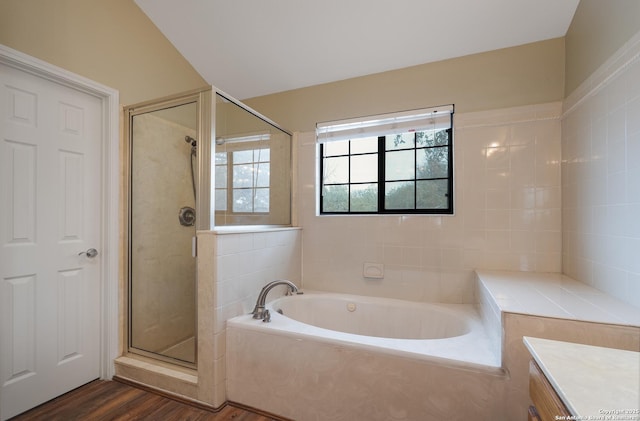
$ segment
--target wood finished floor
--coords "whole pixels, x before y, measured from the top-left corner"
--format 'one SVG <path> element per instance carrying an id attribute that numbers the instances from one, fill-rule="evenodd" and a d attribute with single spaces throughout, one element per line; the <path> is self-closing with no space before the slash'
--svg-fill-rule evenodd
<path id="1" fill-rule="evenodd" d="M 226 420 L 241 421 L 271 421 L 276 419 L 229 405 L 215 413 L 202 409 L 147 391 L 115 381 L 96 380 L 20 415 L 11 419 L 11 421 L 32 421 L 36 420 L 57 421 L 103 421 L 126 420 L 179 421 L 222 421 Z"/>

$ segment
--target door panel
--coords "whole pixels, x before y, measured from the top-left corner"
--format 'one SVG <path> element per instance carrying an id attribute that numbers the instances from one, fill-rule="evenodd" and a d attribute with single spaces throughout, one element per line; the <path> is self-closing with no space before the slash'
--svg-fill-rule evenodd
<path id="1" fill-rule="evenodd" d="M 0 407 L 0 419 L 8 418 L 99 377 L 100 333 L 100 254 L 92 259 L 81 253 L 90 248 L 101 248 L 101 159 L 102 117 L 100 99 L 73 89 L 0 64 Z"/>

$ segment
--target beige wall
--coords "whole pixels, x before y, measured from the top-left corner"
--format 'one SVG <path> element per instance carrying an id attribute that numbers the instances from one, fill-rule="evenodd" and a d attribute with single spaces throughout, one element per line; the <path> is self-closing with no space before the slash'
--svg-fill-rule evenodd
<path id="1" fill-rule="evenodd" d="M 356 78 L 254 98 L 243 102 L 282 125 L 286 130 L 303 132 L 313 130 L 317 122 L 454 103 L 458 112 L 486 110 L 558 101 L 563 98 L 564 58 L 564 38 L 559 38 L 510 48 L 498 50 Z"/>
<path id="2" fill-rule="evenodd" d="M 581 0 L 566 35 L 566 59 L 565 96 L 569 95 L 583 82 L 606 60 L 636 33 L 640 30 L 640 2 L 636 0 L 617 0 L 613 1 L 591 0 Z"/>
<path id="3" fill-rule="evenodd" d="M 120 90 L 120 103 L 131 104 L 205 86 L 206 82 L 166 39 L 132 0 L 1 0 L 0 5 L 0 43 L 108 86 Z"/>

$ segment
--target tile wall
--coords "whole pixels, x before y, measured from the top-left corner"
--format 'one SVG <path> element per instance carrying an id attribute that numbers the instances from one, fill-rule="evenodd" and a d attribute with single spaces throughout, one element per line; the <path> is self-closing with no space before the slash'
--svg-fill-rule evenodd
<path id="1" fill-rule="evenodd" d="M 563 272 L 571 276 L 640 308 L 640 35 L 638 33 L 565 100 L 562 130 Z"/>
<path id="2" fill-rule="evenodd" d="M 198 232 L 198 251 L 199 257 L 198 278 L 198 399 L 218 407 L 226 401 L 226 320 L 252 311 L 261 288 L 268 283 L 277 279 L 287 279 L 301 286 L 301 262 L 302 230 L 294 228 L 272 229 L 255 232 L 247 229 L 223 232 L 205 231 Z M 274 288 L 267 299 L 284 294 L 284 289 Z"/>
<path id="3" fill-rule="evenodd" d="M 463 367 L 438 361 L 395 355 L 360 347 L 300 338 L 233 326 L 228 329 L 229 350 L 242 350 L 228 353 L 228 392 L 230 400 L 295 420 L 394 420 L 398 421 L 419 420 L 504 420 L 504 377 L 500 372 Z"/>
<path id="4" fill-rule="evenodd" d="M 272 281 L 279 279 L 287 279 L 300 287 L 301 269 L 301 229 L 273 229 L 260 232 L 246 232 L 216 233 L 216 247 L 215 251 L 217 260 L 216 275 L 216 307 L 218 314 L 225 316 L 220 319 L 223 324 L 216 326 L 216 330 L 224 329 L 224 323 L 228 318 L 251 312 L 255 304 L 258 294 L 263 286 Z M 278 291 L 274 290 L 272 298 L 276 296 Z"/>
<path id="5" fill-rule="evenodd" d="M 177 212 L 183 206 L 195 206 L 190 177 L 190 149 L 181 140 L 185 135 L 196 136 L 194 130 L 148 113 L 136 116 L 133 134 L 135 141 L 132 152 L 136 159 L 132 169 L 133 190 L 137 193 L 131 198 L 132 222 L 131 248 L 136 251 L 133 257 L 135 262 L 131 267 L 133 279 L 131 297 L 133 301 L 132 332 L 135 347 L 153 352 L 161 352 L 195 335 L 195 313 L 192 305 L 195 294 L 195 262 L 191 254 L 191 240 L 196 230 L 192 227 L 185 227 L 178 223 Z"/>
<path id="6" fill-rule="evenodd" d="M 455 216 L 316 216 L 316 146 L 314 133 L 298 134 L 299 223 L 303 230 L 303 280 L 304 288 L 411 300 L 456 303 L 474 302 L 474 268 L 554 272 L 561 271 L 561 211 L 560 174 L 561 102 L 537 105 L 454 115 Z M 362 275 L 364 262 L 384 263 L 384 279 L 365 279 Z"/>

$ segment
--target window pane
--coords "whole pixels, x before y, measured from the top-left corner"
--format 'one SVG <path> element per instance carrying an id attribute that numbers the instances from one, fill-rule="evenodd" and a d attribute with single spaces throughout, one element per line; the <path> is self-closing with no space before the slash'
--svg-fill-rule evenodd
<path id="1" fill-rule="evenodd" d="M 416 133 L 418 147 L 431 146 L 443 146 L 449 144 L 448 131 L 446 130 L 440 130 L 436 131 L 430 130 Z"/>
<path id="2" fill-rule="evenodd" d="M 448 177 L 448 162 L 449 158 L 448 153 L 448 147 L 436 147 L 438 148 L 417 149 L 417 160 L 416 164 L 417 178 L 444 178 Z"/>
<path id="3" fill-rule="evenodd" d="M 436 131 L 434 134 L 434 141 L 435 145 L 440 146 L 449 145 L 449 131 L 447 130 L 439 130 L 441 131 Z"/>
<path id="4" fill-rule="evenodd" d="M 393 135 L 389 135 L 385 137 L 385 150 L 395 150 L 413 148 L 415 144 L 415 133 L 402 133 L 404 134 Z"/>
<path id="5" fill-rule="evenodd" d="M 223 188 L 227 187 L 227 166 L 225 165 L 216 165 L 215 168 L 215 187 L 218 188 Z"/>
<path id="6" fill-rule="evenodd" d="M 324 173 L 323 178 L 324 184 L 347 183 L 348 181 L 348 169 L 349 157 L 338 157 L 336 158 L 328 158 L 324 159 L 324 163 L 323 168 Z"/>
<path id="7" fill-rule="evenodd" d="M 226 211 L 227 209 L 227 189 L 216 189 L 215 192 L 215 210 L 218 211 Z"/>
<path id="8" fill-rule="evenodd" d="M 219 152 L 215 153 L 215 163 L 216 165 L 225 164 L 227 163 L 227 153 L 225 152 Z"/>
<path id="9" fill-rule="evenodd" d="M 328 156 L 347 155 L 349 152 L 349 141 L 348 140 L 344 141 L 340 141 L 328 142 L 323 144 L 323 148 L 324 156 Z"/>
<path id="10" fill-rule="evenodd" d="M 366 155 L 351 156 L 351 176 L 350 183 L 369 182 L 373 182 L 377 181 L 378 173 L 378 154 L 370 154 Z"/>
<path id="11" fill-rule="evenodd" d="M 377 183 L 373 183 L 371 184 L 360 184 L 351 186 L 351 212 L 374 212 L 378 210 L 378 202 Z"/>
<path id="12" fill-rule="evenodd" d="M 385 164 L 385 181 L 415 179 L 415 171 L 414 150 L 408 150 L 406 151 L 401 151 L 387 152 L 385 156 L 386 161 Z"/>
<path id="13" fill-rule="evenodd" d="M 449 195 L 448 186 L 448 180 L 426 180 L 417 182 L 417 209 L 446 209 L 448 206 Z"/>
<path id="14" fill-rule="evenodd" d="M 378 137 L 372 137 L 370 138 L 364 138 L 351 141 L 351 154 L 367 153 L 378 152 Z"/>
<path id="15" fill-rule="evenodd" d="M 349 193 L 347 185 L 342 185 L 338 186 L 323 186 L 322 198 L 323 212 L 348 212 L 348 201 Z"/>
<path id="16" fill-rule="evenodd" d="M 234 151 L 233 154 L 233 163 L 236 164 L 250 163 L 253 162 L 253 150 L 245 150 L 241 151 Z"/>
<path id="17" fill-rule="evenodd" d="M 414 188 L 415 182 L 411 181 L 412 182 L 389 182 L 385 183 L 385 209 L 415 209 L 415 195 Z"/>
<path id="18" fill-rule="evenodd" d="M 261 163 L 256 165 L 257 176 L 256 181 L 256 187 L 269 187 L 270 177 L 270 163 Z"/>
<path id="19" fill-rule="evenodd" d="M 246 187 L 253 187 L 253 164 L 247 164 L 245 165 L 233 165 L 233 188 Z"/>
<path id="20" fill-rule="evenodd" d="M 252 193 L 253 189 L 233 189 L 233 212 L 252 212 Z"/>
<path id="21" fill-rule="evenodd" d="M 268 148 L 262 148 L 264 149 L 259 149 L 255 151 L 254 156 L 254 161 L 257 162 L 266 162 L 270 161 L 270 149 Z"/>
<path id="22" fill-rule="evenodd" d="M 269 213 L 269 188 L 260 188 L 255 190 L 255 195 L 254 212 L 260 212 Z"/>
<path id="23" fill-rule="evenodd" d="M 450 160 L 453 138 L 451 129 L 436 128 L 436 122 L 441 128 L 446 121 L 436 121 L 424 131 L 410 131 L 405 127 L 406 132 L 377 137 L 372 137 L 323 143 L 320 147 L 322 158 L 322 169 L 320 190 L 321 194 L 321 213 L 425 213 L 453 213 L 450 187 L 452 181 L 450 172 L 453 164 Z"/>

